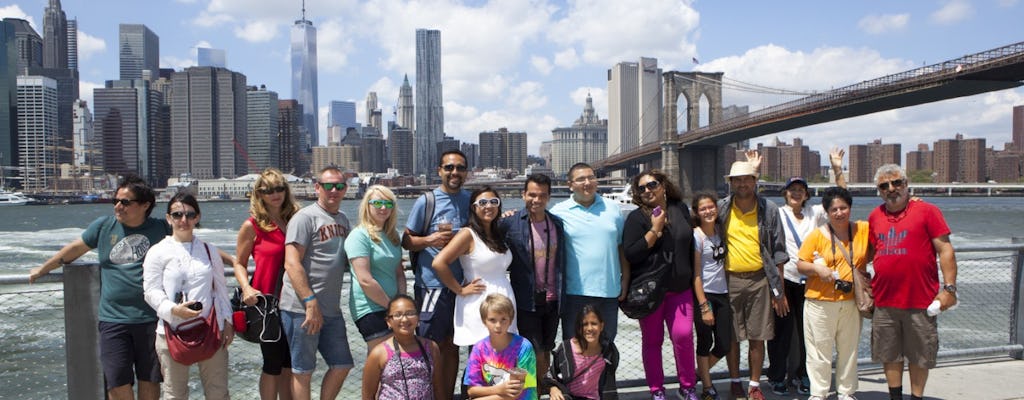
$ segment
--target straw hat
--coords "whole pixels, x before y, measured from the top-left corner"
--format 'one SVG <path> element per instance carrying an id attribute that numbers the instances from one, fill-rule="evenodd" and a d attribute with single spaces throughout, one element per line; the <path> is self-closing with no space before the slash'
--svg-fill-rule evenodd
<path id="1" fill-rule="evenodd" d="M 727 180 L 734 177 L 748 176 L 752 176 L 756 178 L 758 175 L 751 164 L 745 161 L 737 161 L 732 164 L 729 174 L 724 177 Z"/>

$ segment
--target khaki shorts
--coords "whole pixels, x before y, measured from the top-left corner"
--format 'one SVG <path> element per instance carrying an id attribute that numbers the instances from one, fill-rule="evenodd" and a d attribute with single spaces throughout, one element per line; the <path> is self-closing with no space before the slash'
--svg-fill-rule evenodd
<path id="1" fill-rule="evenodd" d="M 872 320 L 871 346 L 872 356 L 872 361 L 884 363 L 906 361 L 915 365 L 926 368 L 935 368 L 938 348 L 937 319 L 933 317 L 928 317 L 925 309 L 903 309 L 883 307 L 875 310 Z"/>
<path id="2" fill-rule="evenodd" d="M 736 342 L 747 340 L 771 340 L 774 336 L 774 319 L 769 282 L 763 270 L 753 272 L 735 273 L 728 273 L 728 282 L 729 298 L 732 312 L 734 333 Z"/>

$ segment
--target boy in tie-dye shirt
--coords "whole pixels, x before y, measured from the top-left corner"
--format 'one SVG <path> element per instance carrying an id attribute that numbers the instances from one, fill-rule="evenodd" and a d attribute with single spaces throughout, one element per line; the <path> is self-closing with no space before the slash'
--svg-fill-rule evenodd
<path id="1" fill-rule="evenodd" d="M 481 317 L 489 332 L 489 336 L 474 345 L 468 360 L 463 384 L 469 387 L 468 392 L 471 398 L 494 399 L 511 398 L 533 400 L 538 399 L 536 374 L 536 357 L 530 342 L 521 336 L 507 332 L 514 316 L 515 308 L 510 299 L 503 295 L 494 293 L 487 296 L 480 308 Z M 516 369 L 524 377 L 516 376 Z"/>

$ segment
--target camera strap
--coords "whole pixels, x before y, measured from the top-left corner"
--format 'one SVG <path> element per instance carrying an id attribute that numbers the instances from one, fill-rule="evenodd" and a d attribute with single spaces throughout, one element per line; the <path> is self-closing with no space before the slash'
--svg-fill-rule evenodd
<path id="1" fill-rule="evenodd" d="M 854 239 L 852 231 L 852 222 L 848 227 L 848 232 L 850 243 L 850 249 L 848 250 L 842 243 L 838 238 L 835 233 L 831 224 L 828 224 L 829 229 L 832 239 L 832 245 L 833 259 L 835 254 L 836 242 L 839 241 L 839 247 L 844 258 L 851 269 L 852 274 L 854 266 L 851 255 L 854 244 Z"/>

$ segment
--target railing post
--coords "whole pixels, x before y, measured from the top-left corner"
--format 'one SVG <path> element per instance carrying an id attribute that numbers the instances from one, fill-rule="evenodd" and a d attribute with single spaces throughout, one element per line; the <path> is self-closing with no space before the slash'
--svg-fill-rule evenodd
<path id="1" fill-rule="evenodd" d="M 98 302 L 100 291 L 99 264 L 70 264 L 63 268 L 67 384 L 69 400 L 87 399 L 92 400 L 104 398 L 104 385 L 99 361 L 98 318 Z"/>
<path id="2" fill-rule="evenodd" d="M 1010 331 L 1010 344 L 1024 345 L 1024 249 L 1017 249 L 1013 258 L 1013 295 L 1011 311 Z M 1024 351 L 1018 350 L 1010 352 L 1010 356 L 1019 360 L 1024 358 Z M 1019 244 L 1024 243 L 1024 238 L 1020 237 L 1013 237 L 1010 243 Z"/>

